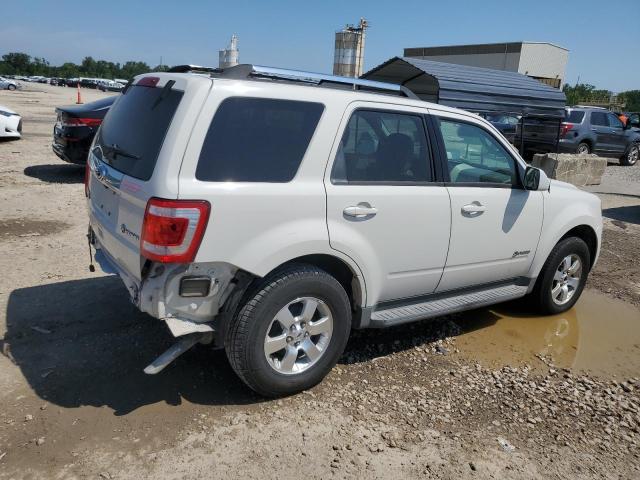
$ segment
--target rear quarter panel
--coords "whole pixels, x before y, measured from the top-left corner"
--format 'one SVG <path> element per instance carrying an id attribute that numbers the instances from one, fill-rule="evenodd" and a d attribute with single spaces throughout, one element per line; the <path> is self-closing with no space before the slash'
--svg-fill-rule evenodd
<path id="1" fill-rule="evenodd" d="M 258 276 L 263 276 L 285 262 L 301 256 L 313 254 L 327 254 L 343 259 L 363 283 L 361 272 L 352 260 L 330 248 L 326 220 L 326 195 L 322 180 L 329 154 L 345 104 L 333 95 L 314 96 L 315 89 L 305 87 L 281 89 L 277 88 L 265 88 L 257 82 L 240 82 L 214 80 L 214 86 L 201 111 L 185 153 L 180 173 L 179 188 L 181 199 L 204 199 L 211 203 L 211 213 L 208 225 L 196 258 L 196 262 L 226 262 Z M 292 181 L 287 183 L 243 182 L 207 182 L 198 180 L 195 174 L 202 145 L 212 119 L 221 101 L 234 96 L 265 98 L 281 98 L 289 100 L 314 101 L 324 103 L 324 110 L 296 175 Z"/>

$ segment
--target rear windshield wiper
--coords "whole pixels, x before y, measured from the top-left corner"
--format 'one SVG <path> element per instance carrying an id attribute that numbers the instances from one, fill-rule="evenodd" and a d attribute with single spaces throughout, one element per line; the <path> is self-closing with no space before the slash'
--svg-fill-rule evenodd
<path id="1" fill-rule="evenodd" d="M 160 103 L 168 96 L 175 82 L 174 80 L 169 80 L 165 85 L 160 93 L 160 94 L 151 107 L 151 110 L 154 110 L 158 105 Z"/>
<path id="2" fill-rule="evenodd" d="M 130 158 L 136 160 L 140 159 L 140 156 L 131 153 L 118 147 L 118 145 L 114 143 L 115 144 L 113 144 L 109 146 L 103 146 L 102 148 L 107 150 L 114 155 L 118 155 L 123 157 Z"/>

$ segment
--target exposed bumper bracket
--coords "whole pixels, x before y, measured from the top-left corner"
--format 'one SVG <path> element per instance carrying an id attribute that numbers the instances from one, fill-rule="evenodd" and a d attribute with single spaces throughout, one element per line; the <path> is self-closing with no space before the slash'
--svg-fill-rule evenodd
<path id="1" fill-rule="evenodd" d="M 212 335 L 212 333 L 196 333 L 182 336 L 177 342 L 158 357 L 144 369 L 144 373 L 149 374 L 156 374 L 160 372 L 179 356 L 201 341 L 207 341 L 207 337 Z"/>

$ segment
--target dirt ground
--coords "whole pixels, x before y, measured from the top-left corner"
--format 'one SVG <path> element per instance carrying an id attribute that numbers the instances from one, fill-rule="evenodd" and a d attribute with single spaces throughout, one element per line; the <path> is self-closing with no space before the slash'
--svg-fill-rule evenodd
<path id="1" fill-rule="evenodd" d="M 388 330 L 355 332 L 338 366 L 318 388 L 289 398 L 268 402 L 251 393 L 234 375 L 223 353 L 198 345 L 158 376 L 145 376 L 141 369 L 173 341 L 164 324 L 134 310 L 119 279 L 89 272 L 82 168 L 64 164 L 50 151 L 55 106 L 76 101 L 74 89 L 29 84 L 25 91 L 0 92 L 0 103 L 23 114 L 24 139 L 0 143 L 0 343 L 0 479 L 281 478 L 499 478 L 522 479 L 563 478 L 640 478 L 640 270 L 637 253 L 640 243 L 640 197 L 601 194 L 606 218 L 602 256 L 589 281 L 589 288 L 574 309 L 560 316 L 540 318 L 529 315 L 519 302 Z M 85 102 L 106 95 L 84 90 Z"/>

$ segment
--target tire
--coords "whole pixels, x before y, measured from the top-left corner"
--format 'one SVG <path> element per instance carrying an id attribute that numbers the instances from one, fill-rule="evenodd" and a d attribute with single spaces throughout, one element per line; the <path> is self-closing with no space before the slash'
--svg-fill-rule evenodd
<path id="1" fill-rule="evenodd" d="M 576 154 L 590 154 L 591 152 L 591 148 L 589 144 L 585 142 L 580 142 L 576 149 Z"/>
<path id="2" fill-rule="evenodd" d="M 531 305 L 542 314 L 556 314 L 564 312 L 572 308 L 580 296 L 584 288 L 591 263 L 589 248 L 583 240 L 577 237 L 570 237 L 562 240 L 553 248 L 539 275 L 533 291 L 530 296 Z M 579 278 L 575 282 L 575 271 L 566 275 L 562 272 L 563 268 L 563 262 L 569 257 L 572 268 L 574 264 L 574 259 L 579 259 L 580 267 Z M 568 298 L 563 299 L 563 286 L 554 296 L 554 289 L 564 282 L 567 286 Z"/>
<path id="3" fill-rule="evenodd" d="M 349 299 L 342 285 L 328 273 L 314 266 L 303 264 L 295 264 L 270 274 L 246 294 L 239 310 L 230 323 L 225 340 L 225 350 L 232 368 L 245 384 L 259 394 L 268 397 L 277 397 L 289 395 L 311 388 L 322 380 L 335 365 L 345 348 L 351 327 L 351 307 Z M 311 310 L 315 301 L 317 306 L 312 317 L 304 311 Z M 328 324 L 326 319 L 330 319 L 331 331 L 326 331 Z M 316 347 L 304 349 L 310 346 L 313 342 Z M 323 334 L 317 332 L 324 328 Z M 289 331 L 283 326 L 289 325 Z M 281 346 L 282 350 L 273 350 Z"/>
<path id="4" fill-rule="evenodd" d="M 633 144 L 625 154 L 620 160 L 621 165 L 627 166 L 631 166 L 635 165 L 638 161 L 640 157 L 640 144 Z"/>
<path id="5" fill-rule="evenodd" d="M 16 87 L 14 85 L 10 84 L 7 88 L 12 91 L 16 89 Z"/>

